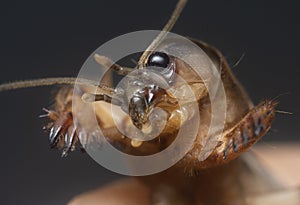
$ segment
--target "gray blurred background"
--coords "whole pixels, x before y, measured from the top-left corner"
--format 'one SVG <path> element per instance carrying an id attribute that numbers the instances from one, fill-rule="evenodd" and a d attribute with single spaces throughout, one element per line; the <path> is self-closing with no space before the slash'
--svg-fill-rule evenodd
<path id="1" fill-rule="evenodd" d="M 300 34 L 299 19 L 299 1 L 263 1 L 259 0 L 247 1 L 207 1 L 191 0 L 174 28 L 172 32 L 200 39 L 214 45 L 220 49 L 232 65 L 245 53 L 244 58 L 238 66 L 234 68 L 234 72 L 245 87 L 256 104 L 262 100 L 284 94 L 278 98 L 280 103 L 278 109 L 295 113 L 291 115 L 278 114 L 272 130 L 260 143 L 271 144 L 277 141 L 299 141 L 300 102 L 299 85 L 299 38 Z M 98 46 L 114 37 L 133 31 L 149 29 L 161 29 L 168 19 L 177 0 L 167 1 L 152 0 L 148 1 L 135 0 L 129 1 L 59 1 L 22 1 L 2 2 L 0 8 L 0 54 L 1 82 L 45 77 L 68 76 L 75 76 L 86 59 Z M 44 88 L 25 89 L 1 93 L 1 147 L 0 204 L 63 205 L 75 195 L 113 181 L 120 176 L 101 167 L 88 156 L 77 151 L 66 158 L 60 158 L 60 152 L 49 149 L 47 135 L 41 130 L 45 122 L 38 118 L 44 107 L 48 107 L 53 103 L 55 87 L 42 87 Z"/>

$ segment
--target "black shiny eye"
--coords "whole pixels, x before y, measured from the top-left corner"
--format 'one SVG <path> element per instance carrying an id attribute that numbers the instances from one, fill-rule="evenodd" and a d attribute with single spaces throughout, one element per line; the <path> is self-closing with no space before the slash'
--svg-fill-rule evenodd
<path id="1" fill-rule="evenodd" d="M 160 52 L 155 52 L 151 54 L 148 59 L 146 66 L 152 66 L 166 68 L 168 67 L 170 60 L 169 56 L 167 54 Z"/>

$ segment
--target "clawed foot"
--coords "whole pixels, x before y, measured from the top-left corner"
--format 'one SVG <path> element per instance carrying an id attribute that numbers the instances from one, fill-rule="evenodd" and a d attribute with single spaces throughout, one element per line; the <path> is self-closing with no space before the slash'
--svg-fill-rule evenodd
<path id="1" fill-rule="evenodd" d="M 49 117 L 49 119 L 53 122 L 51 122 L 46 126 L 43 128 L 47 131 L 49 131 L 49 143 L 51 148 L 55 148 L 62 149 L 62 157 L 66 157 L 70 152 L 75 150 L 76 146 L 76 145 L 80 143 L 76 131 L 76 126 L 74 125 L 72 113 L 70 112 L 63 113 L 59 114 L 53 111 L 44 109 L 47 113 L 45 116 Z"/>

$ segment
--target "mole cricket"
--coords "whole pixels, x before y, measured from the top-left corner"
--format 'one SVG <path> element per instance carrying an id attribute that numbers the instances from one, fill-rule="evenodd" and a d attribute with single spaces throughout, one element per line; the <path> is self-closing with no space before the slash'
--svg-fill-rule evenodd
<path id="1" fill-rule="evenodd" d="M 245 90 L 233 74 L 226 60 L 217 48 L 196 39 L 188 38 L 191 42 L 204 52 L 199 54 L 210 60 L 204 66 L 217 68 L 218 76 L 225 93 L 224 101 L 225 111 L 217 110 L 218 115 L 224 115 L 224 124 L 213 127 L 214 132 L 210 132 L 214 117 L 213 112 L 214 101 L 220 95 L 218 90 L 212 95 L 209 87 L 219 83 L 214 81 L 211 73 L 204 79 L 194 70 L 193 66 L 174 55 L 170 55 L 169 51 L 180 50 L 180 42 L 173 42 L 165 37 L 167 32 L 171 30 L 188 0 L 179 0 L 171 17 L 163 29 L 142 54 L 134 68 L 125 67 L 116 63 L 107 56 L 96 53 L 93 57 L 98 64 L 109 70 L 100 83 L 87 79 L 77 78 L 51 78 L 14 82 L 0 85 L 0 91 L 10 90 L 29 87 L 46 86 L 60 84 L 65 85 L 56 94 L 54 107 L 50 109 L 44 109 L 49 122 L 44 128 L 49 134 L 50 146 L 61 150 L 64 157 L 68 155 L 77 148 L 84 150 L 94 143 L 103 141 L 102 137 L 123 152 L 135 156 L 144 156 L 159 153 L 171 146 L 181 129 L 193 130 L 197 133 L 189 150 L 175 165 L 161 172 L 144 176 L 138 176 L 119 185 L 124 190 L 130 190 L 132 195 L 118 201 L 130 204 L 218 204 L 222 205 L 227 204 L 256 205 L 270 203 L 274 204 L 281 200 L 288 204 L 300 204 L 300 195 L 298 190 L 287 190 L 266 173 L 260 170 L 260 166 L 250 154 L 245 152 L 263 137 L 270 129 L 275 116 L 277 102 L 273 100 L 266 100 L 254 106 Z M 94 124 L 87 113 L 83 111 L 86 106 L 93 107 L 98 125 L 103 132 L 99 135 L 95 134 Z M 115 116 L 111 113 L 109 107 L 111 103 L 127 116 Z M 115 87 L 111 73 L 125 79 L 120 87 Z M 158 136 L 150 140 L 143 140 L 136 135 L 147 137 L 157 130 L 161 130 Z M 190 51 L 184 54 L 194 60 L 200 56 Z M 195 113 L 199 113 L 202 122 L 197 125 L 191 123 L 197 117 Z M 83 120 L 75 121 L 76 116 L 84 116 Z M 165 124 L 159 122 L 162 115 L 166 120 Z M 197 103 L 196 110 L 190 104 Z M 278 198 L 276 194 L 282 194 L 282 199 Z M 70 204 L 81 204 L 75 200 Z M 161 112 L 155 112 L 156 108 L 160 108 Z M 190 90 L 195 98 L 190 97 Z M 119 129 L 120 126 L 124 129 L 122 133 Z M 115 117 L 120 118 L 117 123 Z M 180 81 L 181 77 L 185 82 Z"/>

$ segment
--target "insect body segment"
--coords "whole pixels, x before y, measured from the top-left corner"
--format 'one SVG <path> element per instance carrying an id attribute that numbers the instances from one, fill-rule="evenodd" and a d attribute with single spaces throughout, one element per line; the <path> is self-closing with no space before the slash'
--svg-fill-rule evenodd
<path id="1" fill-rule="evenodd" d="M 250 147 L 264 136 L 270 128 L 275 116 L 275 110 L 276 102 L 266 100 L 266 101 L 261 103 L 250 111 L 237 125 L 230 130 L 224 133 L 222 140 L 216 148 L 215 150 L 206 161 L 208 166 L 214 166 L 212 165 L 222 164 L 225 162 L 230 161 L 238 156 Z"/>

